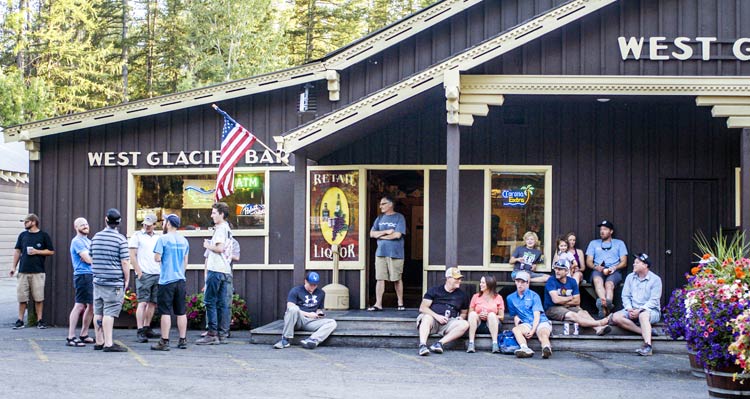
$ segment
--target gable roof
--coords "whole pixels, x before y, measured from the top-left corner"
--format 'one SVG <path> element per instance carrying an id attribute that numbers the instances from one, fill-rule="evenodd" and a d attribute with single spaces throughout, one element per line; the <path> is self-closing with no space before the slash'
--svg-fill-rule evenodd
<path id="1" fill-rule="evenodd" d="M 295 129 L 288 131 L 282 136 L 274 137 L 278 147 L 286 152 L 291 153 L 397 104 L 437 86 L 444 82 L 444 73 L 451 71 L 466 71 L 504 54 L 548 33 L 579 19 L 617 1 L 618 0 L 571 0 L 521 24 L 498 34 L 483 42 L 401 81 Z"/>
<path id="2" fill-rule="evenodd" d="M 303 65 L 267 74 L 167 95 L 102 108 L 9 127 L 4 132 L 6 142 L 28 140 L 44 136 L 162 113 L 278 89 L 314 81 L 326 79 L 326 71 L 336 71 L 345 69 L 405 40 L 430 27 L 482 2 L 484 0 L 445 0 L 427 7 L 388 26 L 327 55 L 323 58 Z"/>

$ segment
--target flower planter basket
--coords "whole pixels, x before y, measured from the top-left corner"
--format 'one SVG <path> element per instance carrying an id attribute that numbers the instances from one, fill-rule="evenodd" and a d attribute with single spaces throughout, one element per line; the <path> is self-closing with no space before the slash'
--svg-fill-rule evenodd
<path id="1" fill-rule="evenodd" d="M 743 371 L 737 366 L 731 366 L 714 370 L 708 369 L 705 370 L 707 384 L 710 397 L 721 398 L 735 398 L 750 397 L 750 375 L 737 374 Z"/>
<path id="2" fill-rule="evenodd" d="M 695 377 L 699 378 L 703 378 L 705 377 L 705 373 L 703 369 L 698 364 L 696 358 L 696 352 L 688 349 L 688 353 L 689 363 L 690 361 L 691 374 Z"/>

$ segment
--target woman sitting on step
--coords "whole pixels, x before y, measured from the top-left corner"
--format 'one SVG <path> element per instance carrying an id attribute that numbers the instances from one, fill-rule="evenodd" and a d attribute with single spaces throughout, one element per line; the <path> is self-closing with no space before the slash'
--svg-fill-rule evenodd
<path id="1" fill-rule="evenodd" d="M 504 316 L 504 302 L 502 296 L 496 292 L 497 279 L 494 276 L 486 275 L 480 279 L 480 291 L 473 296 L 470 303 L 468 319 L 469 325 L 469 341 L 467 349 L 467 353 L 475 353 L 475 345 L 474 341 L 477 332 L 485 334 L 489 333 L 492 338 L 492 353 L 498 353 L 499 349 L 497 341 L 499 326 Z"/>

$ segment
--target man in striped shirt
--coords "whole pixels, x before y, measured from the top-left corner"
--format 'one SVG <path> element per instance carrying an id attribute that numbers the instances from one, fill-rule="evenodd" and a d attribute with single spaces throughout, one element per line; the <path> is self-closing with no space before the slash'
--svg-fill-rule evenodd
<path id="1" fill-rule="evenodd" d="M 91 256 L 93 261 L 92 268 L 94 276 L 94 310 L 96 321 L 96 341 L 95 350 L 103 349 L 104 352 L 127 352 L 127 348 L 113 343 L 112 335 L 114 322 L 114 318 L 118 317 L 122 307 L 125 287 L 129 285 L 130 269 L 128 244 L 126 238 L 116 230 L 121 220 L 120 212 L 113 208 L 107 211 L 105 220 L 107 227 L 95 235 L 91 242 Z"/>

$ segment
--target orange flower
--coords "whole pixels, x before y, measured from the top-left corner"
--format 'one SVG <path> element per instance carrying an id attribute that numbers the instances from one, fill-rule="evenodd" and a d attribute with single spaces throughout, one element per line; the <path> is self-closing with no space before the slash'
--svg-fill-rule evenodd
<path id="1" fill-rule="evenodd" d="M 691 273 L 692 275 L 696 275 L 700 270 L 700 266 L 696 266 L 691 269 Z"/>
<path id="2" fill-rule="evenodd" d="M 725 280 L 721 278 L 720 277 L 717 281 L 717 283 L 722 284 L 726 283 L 725 282 Z"/>
<path id="3" fill-rule="evenodd" d="M 703 260 L 707 260 L 711 258 L 711 255 L 709 254 L 704 254 L 702 257 Z"/>
<path id="4" fill-rule="evenodd" d="M 736 272 L 736 277 L 739 279 L 743 279 L 745 277 L 745 273 L 741 271 L 737 273 Z"/>

